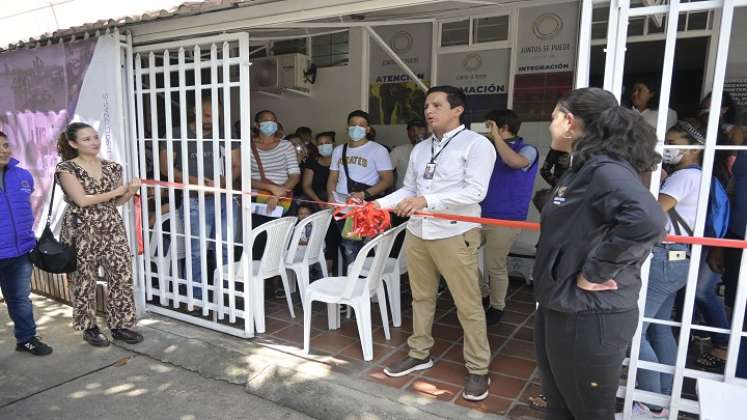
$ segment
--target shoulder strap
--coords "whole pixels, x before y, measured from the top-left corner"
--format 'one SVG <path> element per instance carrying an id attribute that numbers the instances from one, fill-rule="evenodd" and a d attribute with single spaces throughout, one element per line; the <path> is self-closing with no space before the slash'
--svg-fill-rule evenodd
<path id="1" fill-rule="evenodd" d="M 47 221 L 47 227 L 51 227 L 51 220 L 52 210 L 54 203 L 54 198 L 56 187 L 57 180 L 56 179 L 56 169 L 54 173 L 53 171 L 52 188 L 51 197 L 49 205 Z"/>
<path id="2" fill-rule="evenodd" d="M 346 175 L 346 181 L 349 195 L 352 191 L 351 182 L 352 180 L 350 176 L 349 171 L 347 160 L 347 155 L 348 143 L 345 143 L 343 146 L 342 158 L 344 170 Z"/>
<path id="3" fill-rule="evenodd" d="M 676 235 L 681 236 L 680 226 L 682 226 L 688 234 L 689 236 L 693 236 L 693 231 L 678 212 L 674 207 L 669 210 L 668 214 L 673 226 Z"/>
<path id="4" fill-rule="evenodd" d="M 254 141 L 250 141 L 251 149 L 253 155 L 257 164 L 260 175 L 260 179 L 264 182 L 267 182 L 265 175 L 264 169 L 259 154 L 256 144 Z"/>

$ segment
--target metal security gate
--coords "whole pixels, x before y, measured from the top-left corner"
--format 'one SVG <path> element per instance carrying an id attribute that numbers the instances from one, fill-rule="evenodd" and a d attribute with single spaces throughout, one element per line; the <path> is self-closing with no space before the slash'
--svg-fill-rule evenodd
<path id="1" fill-rule="evenodd" d="M 133 161 L 139 162 L 139 176 L 146 181 L 141 189 L 142 203 L 141 213 L 144 251 L 138 262 L 139 301 L 144 303 L 146 310 L 241 337 L 253 337 L 254 322 L 250 301 L 249 278 L 251 257 L 249 244 L 251 227 L 249 214 L 250 198 L 239 191 L 250 191 L 249 44 L 248 33 L 236 33 L 135 47 L 128 58 L 130 102 L 131 116 Z"/>
<path id="2" fill-rule="evenodd" d="M 699 402 L 683 393 L 684 384 L 703 378 L 747 387 L 747 380 L 735 377 L 740 340 L 747 335 L 742 331 L 747 295 L 747 255 L 743 250 L 737 291 L 730 329 L 721 329 L 693 323 L 694 303 L 702 252 L 702 245 L 693 245 L 692 249 L 681 321 L 663 320 L 642 317 L 631 347 L 626 379 L 617 394 L 625 399 L 624 419 L 631 419 L 633 400 L 669 408 L 669 420 L 677 419 L 681 412 L 699 414 Z M 579 62 L 576 87 L 588 86 L 590 45 L 592 21 L 591 17 L 594 4 L 602 3 L 610 5 L 604 80 L 604 87 L 621 97 L 625 64 L 625 55 L 629 20 L 636 17 L 660 15 L 667 24 L 662 82 L 659 91 L 660 96 L 659 109 L 668 109 L 679 20 L 682 13 L 702 11 L 715 11 L 714 29 L 719 39 L 710 46 L 717 51 L 708 55 L 715 61 L 707 64 L 714 80 L 706 83 L 712 94 L 705 146 L 664 146 L 667 112 L 658 113 L 657 134 L 659 141 L 657 149 L 660 153 L 666 148 L 704 149 L 701 181 L 694 236 L 701 238 L 704 234 L 714 155 L 717 150 L 747 150 L 747 146 L 725 146 L 715 144 L 719 125 L 719 114 L 729 49 L 734 10 L 736 6 L 747 6 L 746 0 L 687 1 L 648 2 L 651 6 L 636 1 L 636 7 L 631 7 L 631 0 L 617 0 L 605 1 L 583 0 L 579 49 Z M 686 365 L 692 331 L 714 332 L 730 335 L 726 365 L 723 373 L 714 373 L 690 368 Z M 675 366 L 639 360 L 642 326 L 643 322 L 679 328 L 676 361 Z M 636 377 L 640 369 L 673 374 L 672 395 L 664 395 L 636 389 Z M 643 285 L 639 300 L 640 314 L 644 313 L 648 280 L 649 261 L 643 267 Z M 661 172 L 655 170 L 651 182 L 651 193 L 658 197 Z"/>

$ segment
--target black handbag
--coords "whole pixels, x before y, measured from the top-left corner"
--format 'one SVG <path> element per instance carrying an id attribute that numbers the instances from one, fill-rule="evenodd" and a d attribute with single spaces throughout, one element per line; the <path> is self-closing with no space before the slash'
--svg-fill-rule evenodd
<path id="1" fill-rule="evenodd" d="M 53 178 L 53 186 L 46 226 L 34 249 L 29 256 L 30 260 L 37 268 L 50 273 L 70 273 L 76 271 L 77 267 L 77 253 L 75 248 L 56 239 L 51 229 L 51 215 L 56 183 Z"/>

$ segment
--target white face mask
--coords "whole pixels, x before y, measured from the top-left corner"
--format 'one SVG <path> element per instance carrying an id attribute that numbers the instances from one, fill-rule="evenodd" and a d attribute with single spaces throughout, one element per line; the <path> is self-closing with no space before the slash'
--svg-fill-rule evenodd
<path id="1" fill-rule="evenodd" d="M 324 157 L 328 157 L 332 155 L 334 147 L 333 144 L 323 144 L 318 146 L 318 150 L 320 155 Z"/>
<path id="2" fill-rule="evenodd" d="M 676 165 L 680 163 L 684 155 L 684 151 L 679 149 L 667 149 L 663 151 L 662 162 L 665 164 Z"/>

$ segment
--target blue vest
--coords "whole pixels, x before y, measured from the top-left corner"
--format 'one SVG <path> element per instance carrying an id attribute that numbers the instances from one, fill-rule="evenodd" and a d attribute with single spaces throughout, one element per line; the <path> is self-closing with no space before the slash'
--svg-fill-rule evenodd
<path id="1" fill-rule="evenodd" d="M 17 166 L 19 162 L 12 157 L 4 172 L 4 184 L 0 192 L 0 259 L 14 258 L 27 254 L 34 248 L 36 241 L 33 231 L 34 217 L 30 200 L 34 187 L 33 179 L 30 172 Z"/>
<path id="2" fill-rule="evenodd" d="M 539 154 L 528 170 L 514 169 L 505 164 L 499 156 L 495 163 L 486 197 L 481 204 L 483 217 L 510 220 L 526 220 L 535 180 L 538 170 Z M 519 138 L 508 144 L 514 152 L 518 153 L 525 145 L 523 138 Z"/>

